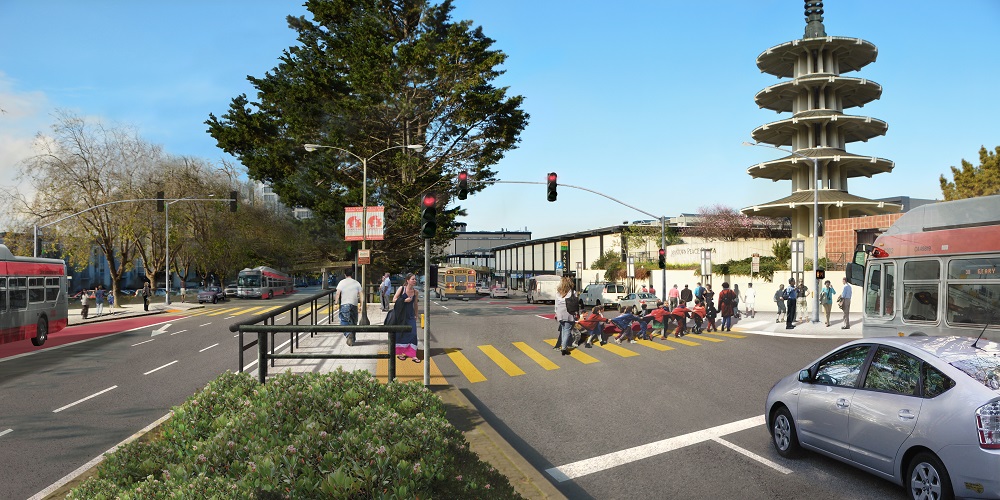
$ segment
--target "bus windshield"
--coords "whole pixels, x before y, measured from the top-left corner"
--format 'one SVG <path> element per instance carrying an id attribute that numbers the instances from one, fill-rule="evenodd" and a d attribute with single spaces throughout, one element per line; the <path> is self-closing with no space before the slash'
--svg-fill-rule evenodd
<path id="1" fill-rule="evenodd" d="M 261 278 L 260 274 L 256 274 L 242 275 L 241 273 L 238 277 L 237 285 L 241 287 L 259 287 L 261 283 Z"/>

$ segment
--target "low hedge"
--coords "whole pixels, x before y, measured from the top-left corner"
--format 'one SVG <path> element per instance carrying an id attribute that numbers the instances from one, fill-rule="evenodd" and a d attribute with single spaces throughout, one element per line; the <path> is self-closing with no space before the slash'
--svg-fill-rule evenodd
<path id="1" fill-rule="evenodd" d="M 251 375 L 226 372 L 179 406 L 152 439 L 128 443 L 106 457 L 95 475 L 70 492 L 67 498 L 96 499 L 218 498 L 223 499 L 273 498 L 520 498 L 505 477 L 471 451 L 463 435 L 446 420 L 443 401 L 418 383 L 381 384 L 367 371 L 347 372 L 341 370 L 325 374 L 280 374 L 261 386 Z"/>

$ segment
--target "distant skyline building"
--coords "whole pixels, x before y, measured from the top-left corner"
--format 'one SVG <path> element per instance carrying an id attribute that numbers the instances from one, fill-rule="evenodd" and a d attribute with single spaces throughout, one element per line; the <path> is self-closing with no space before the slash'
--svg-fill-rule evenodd
<path id="1" fill-rule="evenodd" d="M 885 135 L 888 123 L 871 117 L 845 114 L 844 110 L 865 105 L 880 98 L 883 89 L 880 85 L 864 78 L 841 76 L 845 72 L 858 71 L 876 60 L 878 49 L 870 42 L 857 38 L 828 36 L 823 25 L 822 1 L 805 0 L 806 25 L 804 37 L 769 48 L 759 55 L 756 62 L 760 71 L 782 78 L 792 78 L 761 90 L 754 96 L 758 107 L 792 115 L 756 128 L 752 133 L 753 139 L 761 144 L 789 148 L 794 154 L 752 166 L 747 171 L 752 177 L 791 182 L 791 196 L 741 209 L 747 216 L 790 217 L 793 238 L 810 238 L 816 184 L 813 159 L 817 160 L 820 185 L 818 193 L 819 216 L 822 221 L 867 215 L 898 213 L 902 206 L 887 201 L 867 199 L 848 193 L 848 179 L 892 172 L 894 163 L 888 159 L 851 154 L 846 149 L 847 144 Z"/>

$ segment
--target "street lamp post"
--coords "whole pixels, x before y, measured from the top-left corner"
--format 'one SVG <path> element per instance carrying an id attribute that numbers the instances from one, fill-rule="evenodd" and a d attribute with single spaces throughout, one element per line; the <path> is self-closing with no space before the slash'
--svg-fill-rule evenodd
<path id="1" fill-rule="evenodd" d="M 812 323 L 819 323 L 819 313 L 818 278 L 816 278 L 816 274 L 819 264 L 818 226 L 819 214 L 818 210 L 819 172 L 819 164 L 818 159 L 804 155 L 795 151 L 790 150 L 769 144 L 761 143 L 757 141 L 751 142 L 744 141 L 741 145 L 748 146 L 752 146 L 765 147 L 778 150 L 789 153 L 795 156 L 809 160 L 813 163 L 814 171 L 814 178 L 812 182 L 813 194 L 813 210 L 812 227 L 814 258 L 814 267 L 813 274 L 814 278 L 813 297 L 813 306 Z"/>
<path id="2" fill-rule="evenodd" d="M 346 149 L 334 146 L 330 146 L 314 144 L 304 144 L 304 149 L 308 152 L 312 152 L 320 148 L 334 149 L 348 154 L 361 161 L 363 173 L 362 218 L 362 250 L 366 250 L 367 230 L 367 162 L 382 153 L 393 149 L 402 148 L 414 150 L 418 152 L 423 151 L 424 145 L 401 145 L 388 147 L 371 155 L 366 158 L 358 155 Z M 362 286 L 361 313 L 359 324 L 364 325 L 370 324 L 367 314 L 366 268 L 366 264 L 362 264 L 361 279 Z"/>

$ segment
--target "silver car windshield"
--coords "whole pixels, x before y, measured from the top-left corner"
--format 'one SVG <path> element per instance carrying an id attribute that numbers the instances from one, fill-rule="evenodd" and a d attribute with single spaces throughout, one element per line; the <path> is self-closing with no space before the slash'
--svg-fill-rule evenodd
<path id="1" fill-rule="evenodd" d="M 972 378 L 978 381 L 993 390 L 1000 390 L 1000 358 L 992 356 L 976 356 L 958 360 L 950 364 L 962 371 Z"/>

